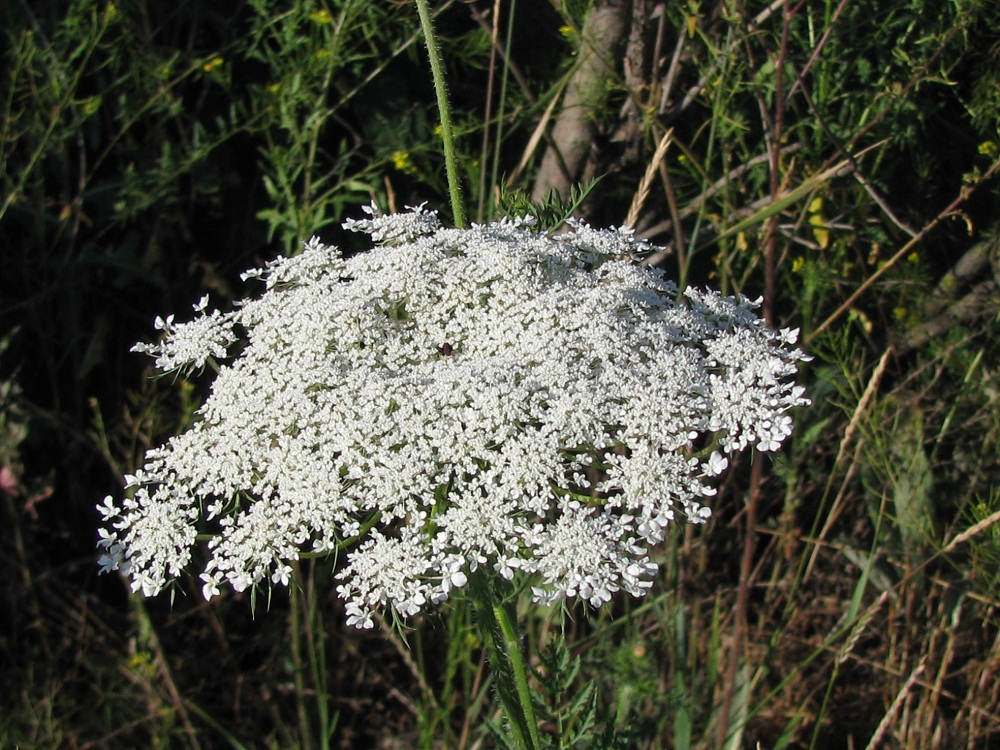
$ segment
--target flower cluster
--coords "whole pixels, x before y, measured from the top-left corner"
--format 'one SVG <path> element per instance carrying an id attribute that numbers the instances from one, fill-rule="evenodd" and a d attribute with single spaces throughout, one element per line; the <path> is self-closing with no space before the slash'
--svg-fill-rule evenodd
<path id="1" fill-rule="evenodd" d="M 98 505 L 104 516 L 102 570 L 120 570 L 146 595 L 156 594 L 187 567 L 198 539 L 208 539 L 202 591 L 210 598 L 227 585 L 238 591 L 263 583 L 288 584 L 289 563 L 304 553 L 326 553 L 353 545 L 337 578 L 351 624 L 371 628 L 375 612 L 389 606 L 404 617 L 445 599 L 482 565 L 508 579 L 529 575 L 538 603 L 577 597 L 599 606 L 619 591 L 643 595 L 657 570 L 647 553 L 678 515 L 699 524 L 711 515 L 703 503 L 734 450 L 776 450 L 791 431 L 790 409 L 808 403 L 792 380 L 803 354 L 793 346 L 798 332 L 769 330 L 749 300 L 689 289 L 679 296 L 675 285 L 633 259 L 648 249 L 627 230 L 598 230 L 578 222 L 557 238 L 532 231 L 528 220 L 506 220 L 465 230 L 441 228 L 435 213 L 420 207 L 398 215 L 381 215 L 373 206 L 367 218 L 344 226 L 372 235 L 376 248 L 347 260 L 314 238 L 299 254 L 250 273 L 264 282 L 267 290 L 228 313 L 207 312 L 204 300 L 191 323 L 159 322 L 165 337 L 157 345 L 139 345 L 167 370 L 221 360 L 212 390 L 193 427 L 147 455 L 142 471 L 126 478 L 126 498 Z"/>

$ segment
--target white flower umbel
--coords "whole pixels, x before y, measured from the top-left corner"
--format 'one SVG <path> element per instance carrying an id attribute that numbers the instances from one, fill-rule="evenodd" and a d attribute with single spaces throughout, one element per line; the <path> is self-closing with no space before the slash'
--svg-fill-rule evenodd
<path id="1" fill-rule="evenodd" d="M 793 346 L 798 332 L 768 330 L 748 300 L 688 289 L 678 302 L 676 286 L 633 258 L 649 250 L 627 230 L 597 230 L 578 222 L 558 238 L 531 231 L 528 220 L 506 221 L 464 230 L 441 228 L 435 213 L 422 208 L 384 217 L 372 206 L 367 218 L 344 226 L 370 234 L 378 246 L 349 260 L 314 238 L 297 257 L 279 259 L 246 276 L 261 278 L 267 290 L 228 313 L 208 312 L 203 299 L 192 322 L 157 321 L 162 341 L 137 346 L 165 370 L 222 362 L 195 426 L 149 454 L 120 503 L 104 500 L 101 568 L 123 571 L 145 595 L 156 594 L 189 564 L 197 539 L 207 539 L 207 565 L 200 574 L 205 597 L 262 584 L 288 585 L 291 560 L 354 545 L 337 577 L 352 625 L 372 627 L 374 614 L 388 606 L 404 617 L 445 599 L 483 565 L 507 579 L 527 575 L 539 603 L 577 597 L 599 606 L 621 590 L 640 597 L 657 571 L 646 553 L 678 515 L 699 524 L 711 514 L 702 503 L 715 492 L 710 483 L 729 465 L 725 454 L 747 449 L 776 450 L 791 431 L 790 409 L 808 402 L 792 381 L 803 354 Z"/>

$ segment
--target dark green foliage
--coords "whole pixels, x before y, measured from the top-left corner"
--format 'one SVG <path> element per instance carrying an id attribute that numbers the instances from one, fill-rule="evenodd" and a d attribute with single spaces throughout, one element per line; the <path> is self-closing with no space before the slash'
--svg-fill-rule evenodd
<path id="1" fill-rule="evenodd" d="M 536 711 L 541 729 L 542 747 L 548 750 L 615 750 L 632 746 L 636 736 L 621 731 L 613 722 L 602 722 L 600 716 L 608 716 L 608 696 L 599 696 L 597 680 L 584 678 L 581 685 L 582 657 L 572 656 L 565 641 L 557 638 L 552 641 L 538 655 L 539 664 L 536 670 L 539 689 L 534 692 Z M 498 747 L 516 750 L 500 727 L 491 723 L 491 730 Z"/>
<path id="2" fill-rule="evenodd" d="M 562 228 L 567 220 L 577 215 L 584 203 L 597 187 L 600 180 L 599 178 L 582 185 L 572 186 L 569 196 L 563 197 L 551 192 L 540 202 L 532 202 L 525 193 L 518 191 L 507 192 L 501 188 L 497 209 L 500 215 L 514 217 L 530 216 L 535 220 L 534 228 L 543 232 L 554 232 Z"/>

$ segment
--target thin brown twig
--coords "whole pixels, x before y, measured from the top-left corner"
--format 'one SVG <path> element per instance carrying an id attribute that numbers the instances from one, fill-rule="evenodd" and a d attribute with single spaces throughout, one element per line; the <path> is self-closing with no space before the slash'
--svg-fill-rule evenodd
<path id="1" fill-rule="evenodd" d="M 169 697 L 171 705 L 177 713 L 190 747 L 194 750 L 201 750 L 201 745 L 198 740 L 198 734 L 194 727 L 187 709 L 187 703 L 181 696 L 174 679 L 170 665 L 155 628 L 150 627 L 147 636 L 147 644 L 152 654 L 154 663 Z M 148 685 L 148 689 L 155 692 L 153 685 Z M 145 606 L 140 602 L 138 606 Z M 149 616 L 143 613 L 144 618 Z"/>
<path id="2" fill-rule="evenodd" d="M 699 211 L 704 203 L 751 169 L 769 160 L 769 154 L 765 153 L 751 158 L 734 167 L 708 187 L 702 190 L 681 208 L 678 213 L 680 219 L 686 219 Z M 642 232 L 642 236 L 647 238 L 652 237 L 671 228 L 671 222 L 667 220 L 656 224 L 649 227 Z M 797 143 L 782 147 L 780 151 L 783 157 L 802 149 L 802 144 Z M 770 198 L 763 198 L 747 208 L 761 207 L 765 206 L 771 202 Z M 678 148 L 687 153 L 680 143 L 675 141 Z"/>
<path id="3" fill-rule="evenodd" d="M 951 552 L 958 546 L 988 528 L 1000 522 L 1000 510 L 998 510 L 958 535 L 950 542 L 938 553 L 934 557 L 942 556 Z"/>
<path id="4" fill-rule="evenodd" d="M 755 580 L 753 561 L 757 546 L 757 522 L 761 503 L 763 480 L 763 460 L 757 459 L 752 466 L 746 513 L 744 539 L 735 612 L 734 635 L 727 666 L 726 684 L 717 735 L 717 745 L 722 746 L 728 734 L 730 714 L 739 666 L 746 649 L 744 642 L 748 632 L 748 615 L 750 592 Z M 769 128 L 766 127 L 769 118 L 765 101 L 760 101 L 761 116 L 765 123 L 769 160 L 770 195 L 772 203 L 777 201 L 785 182 L 780 173 L 780 150 L 784 121 L 784 62 L 787 58 L 791 18 L 799 6 L 793 9 L 788 0 L 784 0 L 782 7 L 782 20 L 781 35 L 775 68 L 774 116 Z M 768 325 L 774 325 L 775 263 L 775 251 L 778 217 L 776 212 L 767 222 L 766 234 L 763 241 L 765 272 L 763 315 Z"/>
<path id="5" fill-rule="evenodd" d="M 912 249 L 946 218 L 952 215 L 971 195 L 975 190 L 995 175 L 1000 168 L 1000 159 L 997 159 L 983 175 L 976 185 L 962 189 L 959 195 L 941 211 L 866 280 L 819 326 L 809 334 L 805 341 L 807 345 L 812 343 L 816 337 L 844 314 L 855 302 L 859 297 L 901 259 L 907 255 Z"/>
<path id="6" fill-rule="evenodd" d="M 859 183 L 869 196 L 879 207 L 887 218 L 898 228 L 911 237 L 915 236 L 916 232 L 895 215 L 887 203 L 864 176 L 861 174 L 860 170 L 855 170 L 854 175 L 855 180 Z"/>
<path id="7" fill-rule="evenodd" d="M 484 17 L 484 13 L 477 10 L 471 3 L 468 7 L 473 18 L 485 32 L 490 35 L 492 46 L 491 55 L 495 53 L 500 56 L 512 75 L 526 100 L 533 105 L 536 101 L 533 90 L 517 63 L 508 56 L 505 48 L 499 42 L 498 35 L 494 36 L 491 26 Z M 498 16 L 493 23 L 498 24 L 499 0 L 498 0 L 493 12 Z"/>
<path id="8" fill-rule="evenodd" d="M 846 428 L 830 473 L 831 478 L 835 476 L 862 419 L 877 390 L 893 352 L 892 346 L 885 350 L 876 366 Z M 823 527 L 816 538 L 820 541 L 824 540 L 840 515 L 847 478 L 834 501 Z M 809 577 L 817 559 L 821 546 L 814 546 L 802 578 L 803 582 Z M 858 463 L 854 461 L 848 473 L 848 477 L 853 476 L 853 469 Z"/>
<path id="9" fill-rule="evenodd" d="M 830 19 L 822 35 L 818 41 L 812 54 L 807 62 L 797 76 L 795 82 L 789 91 L 786 97 L 786 101 L 790 101 L 792 97 L 798 90 L 809 71 L 818 59 L 830 36 L 836 23 L 847 3 L 847 0 L 841 0 Z"/>
<path id="10" fill-rule="evenodd" d="M 685 45 L 686 35 L 680 33 L 662 86 L 658 111 L 661 115 L 666 112 L 668 103 L 675 83 L 682 52 Z"/>
<path id="11" fill-rule="evenodd" d="M 913 670 L 904 684 L 898 692 L 889 709 L 883 717 L 867 745 L 865 750 L 874 750 L 879 744 L 891 725 L 911 688 L 918 680 L 925 669 L 925 664 L 921 663 Z"/>
<path id="12" fill-rule="evenodd" d="M 686 249 L 684 232 L 676 195 L 666 162 L 661 162 L 659 166 L 660 175 L 667 201 L 672 229 L 672 241 L 677 254 L 677 264 L 680 275 L 679 285 L 683 288 L 687 282 L 683 275 L 686 267 Z M 654 265 L 650 261 L 648 265 Z"/>

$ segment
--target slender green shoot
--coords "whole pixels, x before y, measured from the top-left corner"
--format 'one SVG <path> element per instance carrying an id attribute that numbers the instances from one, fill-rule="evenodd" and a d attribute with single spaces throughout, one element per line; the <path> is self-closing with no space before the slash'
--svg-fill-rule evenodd
<path id="1" fill-rule="evenodd" d="M 461 188 L 458 176 L 450 110 L 440 54 L 434 33 L 430 12 L 426 0 L 415 0 L 428 52 L 439 113 L 448 185 L 454 224 L 458 229 L 467 227 L 461 195 Z"/>

